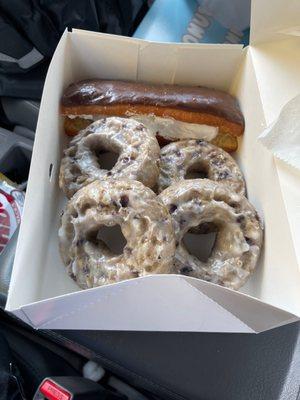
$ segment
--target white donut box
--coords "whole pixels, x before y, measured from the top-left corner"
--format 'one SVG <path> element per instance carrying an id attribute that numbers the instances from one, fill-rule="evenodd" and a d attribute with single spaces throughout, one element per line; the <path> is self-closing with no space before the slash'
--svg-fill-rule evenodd
<path id="1" fill-rule="evenodd" d="M 103 330 L 220 332 L 235 332 L 256 333 L 298 320 L 300 313 L 300 173 L 277 159 L 256 140 L 266 125 L 276 119 L 283 105 L 300 92 L 300 29 L 296 26 L 300 19 L 300 2 L 291 0 L 287 3 L 277 0 L 252 0 L 251 43 L 246 49 L 239 45 L 175 44 L 153 43 L 140 40 L 79 30 L 66 31 L 59 42 L 47 74 L 40 111 L 23 217 L 19 237 L 6 309 L 35 328 L 44 329 L 80 329 Z M 255 205 L 265 224 L 264 247 L 256 271 L 243 288 L 238 292 L 196 279 L 177 275 L 155 275 L 83 291 L 67 276 L 58 251 L 58 232 L 60 213 L 65 199 L 58 186 L 58 175 L 62 151 L 66 143 L 59 114 L 59 102 L 64 89 L 72 82 L 93 77 L 195 85 L 203 85 L 228 91 L 237 97 L 245 117 L 246 129 L 240 144 L 237 158 L 246 179 L 249 199 Z"/>

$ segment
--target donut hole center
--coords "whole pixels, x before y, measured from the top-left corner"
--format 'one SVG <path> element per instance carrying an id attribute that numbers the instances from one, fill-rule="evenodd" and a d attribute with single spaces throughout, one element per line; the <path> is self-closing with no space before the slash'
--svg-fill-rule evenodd
<path id="1" fill-rule="evenodd" d="M 185 177 L 185 179 L 204 179 L 208 178 L 208 165 L 202 162 L 197 162 L 189 167 L 186 172 Z"/>
<path id="2" fill-rule="evenodd" d="M 103 169 L 110 171 L 115 165 L 117 162 L 119 158 L 119 154 L 117 151 L 107 150 L 103 148 L 95 150 L 95 155 L 100 168 Z"/>
<path id="3" fill-rule="evenodd" d="M 195 228 L 193 228 L 186 233 L 183 238 L 183 242 L 188 252 L 194 256 L 198 259 L 203 262 L 207 262 L 207 261 L 211 255 L 213 249 L 216 241 L 219 230 L 219 227 L 215 223 L 211 222 L 207 222 L 201 224 Z"/>
<path id="4" fill-rule="evenodd" d="M 107 226 L 103 225 L 97 230 L 89 232 L 86 239 L 96 246 L 100 244 L 104 244 L 116 257 L 122 254 L 125 246 L 126 246 L 127 242 L 125 238 L 122 233 L 121 229 L 119 225 Z"/>

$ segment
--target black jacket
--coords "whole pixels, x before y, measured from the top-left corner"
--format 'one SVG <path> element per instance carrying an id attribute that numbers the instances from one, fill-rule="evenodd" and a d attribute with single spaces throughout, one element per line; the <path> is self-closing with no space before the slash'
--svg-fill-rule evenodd
<path id="1" fill-rule="evenodd" d="M 66 28 L 78 28 L 130 36 L 134 31 L 147 10 L 146 0 L 17 0 L 0 0 L 0 96 L 24 97 L 38 100 L 41 96 L 44 80 L 50 60 L 61 35 Z"/>

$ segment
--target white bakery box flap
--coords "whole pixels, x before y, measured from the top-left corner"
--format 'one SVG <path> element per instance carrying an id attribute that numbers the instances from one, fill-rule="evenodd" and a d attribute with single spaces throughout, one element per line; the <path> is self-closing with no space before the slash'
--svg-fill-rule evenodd
<path id="1" fill-rule="evenodd" d="M 298 72 L 300 69 L 300 55 L 299 48 L 300 38 L 290 36 L 279 42 L 263 43 L 251 48 L 252 57 L 256 72 L 257 81 L 261 96 L 267 126 L 271 126 L 278 118 L 283 107 L 293 99 L 300 94 L 300 76 Z M 300 265 L 300 193 L 299 189 L 300 171 L 292 166 L 288 163 L 274 157 L 274 159 L 279 177 L 282 194 L 286 206 L 287 218 L 292 234 L 292 238 L 299 265 Z M 288 126 L 285 130 L 284 135 L 289 137 Z"/>
<path id="2" fill-rule="evenodd" d="M 263 42 L 277 41 L 286 38 L 286 35 L 295 35 L 299 36 L 300 28 L 300 2 L 297 0 L 290 0 L 286 1 L 280 0 L 251 0 L 251 13 L 250 36 L 250 40 L 251 46 Z"/>
<path id="3" fill-rule="evenodd" d="M 280 325 L 295 321 L 296 317 L 284 311 L 268 305 L 234 291 L 192 278 L 169 275 L 153 275 L 102 287 L 79 292 L 23 306 L 16 315 L 37 328 L 44 329 L 66 329 L 160 331 L 236 332 L 245 333 L 259 332 Z"/>
<path id="4" fill-rule="evenodd" d="M 300 37 L 300 2 L 296 0 L 285 2 L 278 0 L 270 2 L 266 0 L 253 0 L 251 18 L 251 52 L 266 122 L 266 126 L 271 126 L 278 118 L 283 107 L 295 97 L 300 95 L 300 54 L 299 49 Z M 292 234 L 292 238 L 298 263 L 300 266 L 300 193 L 299 189 L 300 171 L 274 156 L 274 161 L 278 173 L 281 190 L 286 209 L 288 223 Z M 286 136 L 290 132 L 284 132 Z"/>
<path id="5" fill-rule="evenodd" d="M 300 278 L 297 259 L 276 169 L 272 155 L 257 141 L 257 137 L 266 124 L 265 116 L 251 52 L 236 45 L 193 45 L 148 43 L 140 40 L 77 30 L 64 34 L 56 50 L 47 74 L 41 106 L 24 210 L 6 309 L 37 328 L 54 329 L 89 329 L 122 330 L 234 332 L 258 332 L 295 321 L 300 313 Z M 238 292 L 195 279 L 173 275 L 159 275 L 135 279 L 115 284 L 83 291 L 67 276 L 58 251 L 58 231 L 60 215 L 65 199 L 58 186 L 58 174 L 62 151 L 66 144 L 66 140 L 59 115 L 59 102 L 64 89 L 72 82 L 91 77 L 134 80 L 208 86 L 231 91 L 238 99 L 245 117 L 246 129 L 237 154 L 238 161 L 245 175 L 249 198 L 264 220 L 265 230 L 264 246 L 257 269 L 246 285 Z"/>

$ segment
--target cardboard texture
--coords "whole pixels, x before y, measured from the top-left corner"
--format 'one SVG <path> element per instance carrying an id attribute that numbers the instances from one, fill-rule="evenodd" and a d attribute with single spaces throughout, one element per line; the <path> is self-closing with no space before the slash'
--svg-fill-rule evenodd
<path id="1" fill-rule="evenodd" d="M 251 19 L 250 40 L 250 44 L 254 45 L 260 43 L 265 42 L 263 43 L 282 39 L 285 34 L 294 34 L 296 29 L 291 29 L 299 25 L 300 9 L 300 4 L 298 0 L 289 0 L 288 2 L 280 0 L 272 0 L 271 2 L 268 0 L 251 0 Z"/>
<path id="2" fill-rule="evenodd" d="M 36 328 L 51 329 L 89 329 L 214 332 L 259 332 L 297 320 L 300 310 L 299 238 L 300 229 L 294 221 L 296 207 L 299 219 L 300 177 L 288 173 L 256 139 L 266 125 L 277 116 L 285 100 L 293 97 L 298 76 L 299 57 L 294 54 L 296 42 L 287 47 L 281 42 L 266 43 L 244 49 L 238 45 L 200 45 L 151 43 L 134 39 L 77 30 L 63 33 L 48 71 L 41 106 L 24 211 L 6 309 Z M 59 216 L 65 200 L 58 186 L 58 173 L 62 151 L 66 143 L 58 112 L 61 93 L 71 82 L 90 77 L 134 80 L 208 86 L 229 91 L 238 98 L 246 120 L 246 130 L 236 157 L 246 178 L 249 199 L 257 209 L 265 223 L 265 241 L 259 264 L 254 274 L 243 288 L 237 292 L 196 279 L 173 275 L 159 275 L 135 279 L 84 291 L 80 290 L 66 274 L 58 252 L 58 236 Z M 254 1 L 252 19 L 254 26 L 258 24 L 260 2 Z M 263 36 L 258 27 L 252 35 L 254 41 Z M 262 4 L 262 14 L 267 6 L 265 0 Z"/>
<path id="3" fill-rule="evenodd" d="M 300 63 L 299 42 L 299 38 L 291 36 L 287 36 L 279 42 L 263 43 L 257 46 L 251 48 L 258 84 L 260 90 L 266 121 L 268 125 L 276 120 L 283 106 L 289 101 L 300 93 L 300 80 L 299 69 Z M 282 194 L 286 207 L 288 220 L 292 234 L 292 238 L 299 265 L 300 265 L 300 193 L 299 188 L 300 176 L 300 172 L 280 160 L 274 159 L 277 169 L 282 190 Z"/>

